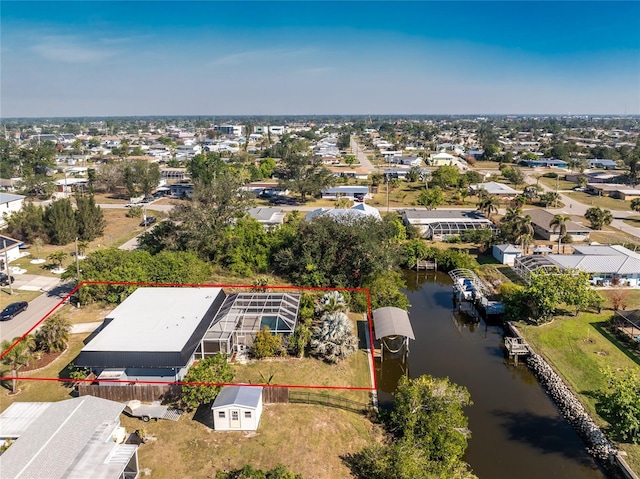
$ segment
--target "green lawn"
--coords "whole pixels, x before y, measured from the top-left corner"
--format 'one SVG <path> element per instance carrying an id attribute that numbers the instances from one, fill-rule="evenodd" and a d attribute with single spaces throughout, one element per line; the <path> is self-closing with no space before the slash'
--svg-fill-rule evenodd
<path id="1" fill-rule="evenodd" d="M 520 330 L 533 348 L 547 360 L 577 395 L 595 420 L 602 426 L 607 426 L 606 421 L 597 415 L 594 394 L 606 386 L 601 370 L 608 366 L 614 369 L 621 368 L 629 368 L 640 370 L 640 357 L 626 349 L 603 326 L 612 313 L 608 311 L 601 314 L 584 313 L 576 317 L 564 317 L 542 326 L 520 325 Z M 640 446 L 626 443 L 617 445 L 629 454 L 628 461 L 635 471 L 640 471 Z"/>
<path id="2" fill-rule="evenodd" d="M 600 208 L 611 210 L 630 210 L 630 203 L 624 200 L 612 198 L 607 196 L 598 196 L 583 192 L 572 191 L 564 194 L 573 199 L 588 206 L 602 207 Z"/>
<path id="3" fill-rule="evenodd" d="M 539 182 L 545 185 L 555 191 L 556 187 L 561 191 L 566 190 L 571 190 L 579 185 L 574 182 L 570 182 L 562 179 L 563 175 L 560 175 L 560 179 L 556 180 L 555 178 L 541 177 L 539 178 Z"/>

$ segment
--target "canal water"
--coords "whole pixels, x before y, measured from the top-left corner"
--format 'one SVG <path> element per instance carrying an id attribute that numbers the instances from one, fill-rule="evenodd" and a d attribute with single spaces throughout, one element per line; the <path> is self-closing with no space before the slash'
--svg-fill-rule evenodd
<path id="1" fill-rule="evenodd" d="M 407 365 L 400 359 L 385 359 L 378 370 L 378 385 L 381 403 L 388 402 L 400 376 L 408 371 L 410 378 L 428 374 L 439 377 L 447 376 L 454 382 L 468 388 L 474 405 L 466 409 L 472 434 L 465 459 L 480 479 L 533 479 L 548 478 L 559 479 L 606 478 L 595 462 L 586 452 L 584 444 L 570 425 L 566 422 L 525 365 L 515 366 L 506 359 L 501 347 L 503 339 L 501 326 L 483 321 L 475 322 L 465 316 L 454 314 L 451 280 L 447 274 L 428 272 L 406 272 L 407 293 L 411 306 L 409 313 L 416 340 L 411 342 Z"/>

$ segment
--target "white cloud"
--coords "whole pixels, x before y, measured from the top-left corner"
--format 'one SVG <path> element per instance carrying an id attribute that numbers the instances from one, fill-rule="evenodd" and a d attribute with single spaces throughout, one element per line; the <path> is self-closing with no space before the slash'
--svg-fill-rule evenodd
<path id="1" fill-rule="evenodd" d="M 276 62 L 287 59 L 311 54 L 311 49 L 259 49 L 234 53 L 217 58 L 208 63 L 209 66 L 227 66 L 240 65 L 252 63 L 268 61 L 270 63 Z"/>
<path id="2" fill-rule="evenodd" d="M 43 37 L 40 42 L 32 46 L 31 50 L 45 59 L 59 62 L 75 64 L 89 63 L 93 63 L 113 57 L 120 53 L 118 50 L 111 48 L 93 44 L 76 37 L 68 36 L 49 36 Z"/>

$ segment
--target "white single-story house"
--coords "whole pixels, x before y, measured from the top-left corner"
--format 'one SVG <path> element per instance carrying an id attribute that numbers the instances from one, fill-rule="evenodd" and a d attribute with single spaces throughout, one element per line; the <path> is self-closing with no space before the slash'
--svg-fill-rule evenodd
<path id="1" fill-rule="evenodd" d="M 5 260 L 10 263 L 20 258 L 20 252 L 19 248 L 22 242 L 4 235 L 0 235 L 0 271 L 3 271 L 6 267 Z"/>
<path id="2" fill-rule="evenodd" d="M 6 225 L 6 219 L 16 212 L 21 210 L 24 202 L 25 196 L 21 195 L 14 194 L 8 193 L 0 193 L 0 226 Z"/>
<path id="3" fill-rule="evenodd" d="M 462 170 L 467 170 L 469 166 L 467 162 L 461 158 L 457 157 L 445 152 L 440 152 L 436 154 L 431 154 L 428 161 L 429 165 L 434 166 L 455 166 Z"/>
<path id="4" fill-rule="evenodd" d="M 458 235 L 467 230 L 474 229 L 490 228 L 496 229 L 495 225 L 479 211 L 475 210 L 451 209 L 436 209 L 432 210 L 422 209 L 407 209 L 402 212 L 403 221 L 405 225 L 412 225 L 418 228 L 421 232 L 423 238 L 430 239 L 441 240 L 447 237 Z"/>
<path id="5" fill-rule="evenodd" d="M 338 186 L 324 189 L 321 194 L 322 198 L 327 199 L 348 198 L 353 200 L 358 199 L 362 200 L 371 198 L 368 186 Z"/>
<path id="6" fill-rule="evenodd" d="M 521 256 L 514 261 L 514 269 L 523 279 L 528 279 L 531 273 L 540 269 L 576 269 L 590 274 L 592 284 L 606 286 L 617 285 L 635 287 L 640 287 L 640 254 L 618 245 L 575 245 L 573 254 L 566 255 L 556 254 Z"/>
<path id="7" fill-rule="evenodd" d="M 469 186 L 469 189 L 472 194 L 478 194 L 483 191 L 490 195 L 495 195 L 495 196 L 512 198 L 523 192 L 516 190 L 505 184 L 497 182 L 489 181 L 490 182 L 483 183 L 473 184 Z"/>
<path id="8" fill-rule="evenodd" d="M 258 386 L 225 386 L 221 391 L 216 398 L 212 406 L 214 426 L 214 430 L 225 431 L 257 431 L 263 407 L 262 396 L 262 392 L 263 388 Z"/>
<path id="9" fill-rule="evenodd" d="M 286 215 L 282 208 L 276 207 L 255 207 L 248 210 L 249 217 L 250 216 L 261 224 L 262 224 L 264 228 L 268 230 L 283 224 Z"/>
<path id="10" fill-rule="evenodd" d="M 191 287 L 143 287 L 138 289 L 107 315 L 98 333 L 83 348 L 75 361 L 76 366 L 88 368 L 100 379 L 125 381 L 146 380 L 173 382 L 182 380 L 193 362 L 195 352 L 202 338 L 218 312 L 226 297 L 222 289 L 210 287 L 197 288 Z"/>
<path id="11" fill-rule="evenodd" d="M 126 443 L 127 433 L 120 423 L 120 416 L 125 404 L 91 396 L 84 396 L 56 402 L 13 402 L 0 416 L 0 441 L 13 440 L 12 444 L 0 457 L 0 474 L 5 478 L 83 479 L 90 478 L 113 479 L 134 479 L 139 478 L 138 445 Z"/>
<path id="12" fill-rule="evenodd" d="M 516 258 L 520 257 L 522 255 L 522 251 L 516 246 L 511 244 L 501 244 L 499 245 L 494 245 L 492 252 L 494 258 L 498 260 L 502 264 L 513 265 Z"/>
<path id="13" fill-rule="evenodd" d="M 309 221 L 318 216 L 330 216 L 336 219 L 350 221 L 353 219 L 371 217 L 378 220 L 382 219 L 378 209 L 368 205 L 365 203 L 357 203 L 350 208 L 342 209 L 336 208 L 332 209 L 326 208 L 318 208 L 307 213 L 305 219 Z"/>

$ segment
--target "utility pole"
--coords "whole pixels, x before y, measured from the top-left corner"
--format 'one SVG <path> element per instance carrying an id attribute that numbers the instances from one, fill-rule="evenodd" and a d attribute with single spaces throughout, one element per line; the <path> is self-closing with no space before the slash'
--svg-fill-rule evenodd
<path id="1" fill-rule="evenodd" d="M 79 256 L 78 249 L 78 237 L 76 237 L 75 242 L 75 253 L 76 273 L 76 278 L 79 283 L 80 280 L 79 259 L 78 254 Z"/>
<path id="2" fill-rule="evenodd" d="M 9 285 L 9 295 L 13 295 L 12 283 L 10 273 L 9 275 L 8 262 L 8 257 L 6 244 L 6 240 L 3 236 L 4 263 L 5 269 L 5 270 L 7 277 L 7 278 Z"/>
<path id="3" fill-rule="evenodd" d="M 387 204 L 387 213 L 389 213 L 389 195 L 390 179 L 390 175 L 388 174 L 385 175 L 386 179 L 386 186 Z"/>
<path id="4" fill-rule="evenodd" d="M 556 191 L 555 204 L 555 208 L 559 207 L 558 206 L 558 204 L 559 192 L 558 194 L 559 188 L 559 175 L 557 175 L 556 178 Z"/>

